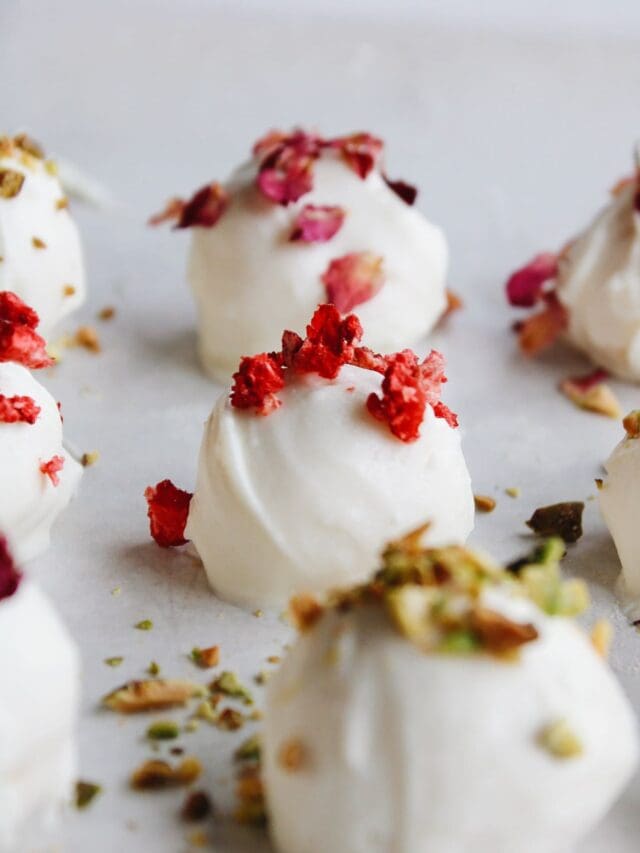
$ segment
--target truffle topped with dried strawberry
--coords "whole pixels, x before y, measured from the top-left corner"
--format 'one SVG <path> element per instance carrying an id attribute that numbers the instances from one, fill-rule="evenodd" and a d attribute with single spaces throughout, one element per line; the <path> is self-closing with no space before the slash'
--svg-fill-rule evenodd
<path id="1" fill-rule="evenodd" d="M 356 315 L 342 316 L 334 305 L 319 305 L 303 336 L 286 330 L 279 350 L 241 359 L 229 396 L 218 401 L 206 426 L 200 454 L 197 485 L 193 497 L 165 481 L 147 491 L 152 533 L 161 546 L 192 540 L 201 557 L 213 588 L 223 597 L 247 606 L 281 606 L 296 590 L 319 591 L 366 577 L 383 542 L 426 520 L 430 522 L 424 541 L 435 543 L 463 542 L 472 528 L 474 507 L 468 471 L 462 453 L 456 415 L 440 399 L 445 379 L 443 355 L 433 350 L 423 361 L 409 350 L 382 356 L 361 345 L 362 327 Z"/>
<path id="2" fill-rule="evenodd" d="M 176 228 L 193 230 L 188 275 L 198 304 L 199 348 L 204 367 L 211 373 L 226 380 L 243 354 L 267 350 L 283 328 L 301 328 L 318 303 L 331 302 L 345 315 L 356 308 L 366 329 L 366 343 L 378 350 L 393 350 L 415 343 L 429 332 L 446 309 L 445 283 L 448 251 L 441 231 L 427 221 L 414 205 L 418 190 L 403 181 L 392 180 L 385 171 L 383 141 L 366 132 L 331 138 L 297 129 L 289 133 L 273 131 L 255 143 L 250 160 L 233 174 L 226 184 L 208 183 L 186 201 L 174 198 L 151 222 L 173 221 Z"/>
<path id="3" fill-rule="evenodd" d="M 48 391 L 36 380 L 30 371 L 47 367 L 53 363 L 47 353 L 45 341 L 38 332 L 39 319 L 37 313 L 13 293 L 0 291 L 0 469 L 6 488 L 0 489 L 0 530 L 4 532 L 14 555 L 21 563 L 39 554 L 48 546 L 51 526 L 69 502 L 78 484 L 83 468 L 64 448 L 61 409 Z"/>
<path id="4" fill-rule="evenodd" d="M 597 365 L 624 379 L 640 382 L 640 163 L 636 163 L 636 173 L 618 182 L 612 191 L 609 203 L 586 229 L 557 253 L 542 252 L 510 276 L 506 286 L 508 301 L 515 307 L 534 311 L 516 325 L 521 349 L 525 354 L 534 355 L 550 346 L 560 337 L 567 340 Z"/>
<path id="5" fill-rule="evenodd" d="M 85 297 L 85 273 L 79 234 L 69 211 L 69 202 L 58 178 L 55 161 L 46 158 L 42 148 L 26 134 L 0 137 L 0 291 L 11 290 L 38 312 L 44 334 L 48 336 L 58 321 L 81 305 Z"/>

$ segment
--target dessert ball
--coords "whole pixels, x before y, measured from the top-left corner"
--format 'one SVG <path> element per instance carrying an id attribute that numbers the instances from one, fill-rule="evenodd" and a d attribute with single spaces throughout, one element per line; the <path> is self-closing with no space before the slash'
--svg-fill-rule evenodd
<path id="1" fill-rule="evenodd" d="M 0 293 L 0 467 L 5 483 L 12 487 L 0 490 L 0 530 L 5 532 L 14 556 L 21 562 L 31 559 L 48 547 L 51 525 L 69 502 L 78 484 L 82 469 L 78 462 L 70 456 L 63 446 L 62 418 L 57 403 L 45 388 L 34 378 L 29 370 L 47 366 L 52 363 L 45 351 L 44 340 L 36 333 L 37 315 L 12 293 Z"/>
<path id="2" fill-rule="evenodd" d="M 552 343 L 561 335 L 597 365 L 624 379 L 640 382 L 640 172 L 635 176 L 618 184 L 609 203 L 586 229 L 557 255 L 548 253 L 537 256 L 529 265 L 513 275 L 507 284 L 511 304 L 527 308 L 540 303 L 544 307 L 520 326 L 520 344 L 525 351 L 534 354 Z"/>
<path id="3" fill-rule="evenodd" d="M 41 832 L 45 832 L 72 793 L 72 787 L 76 777 L 75 728 L 79 705 L 80 681 L 79 655 L 74 644 L 50 603 L 35 584 L 22 578 L 11 562 L 4 538 L 0 540 L 0 676 L 2 687 L 0 694 L 0 852 L 5 853 L 27 849 L 27 842 L 36 843 Z"/>
<path id="4" fill-rule="evenodd" d="M 411 538 L 387 548 L 380 572 L 370 582 L 319 602 L 306 596 L 291 603 L 302 633 L 267 686 L 263 739 L 263 772 L 271 835 L 279 853 L 468 853 L 565 853 L 599 821 L 633 774 L 639 750 L 633 711 L 610 670 L 584 634 L 569 617 L 583 606 L 586 593 L 578 582 L 562 583 L 551 551 L 563 545 L 558 539 L 519 567 L 519 580 L 482 558 L 459 548 L 423 550 Z"/>
<path id="5" fill-rule="evenodd" d="M 358 345 L 362 330 L 354 314 L 342 319 L 334 305 L 323 305 L 315 312 L 304 339 L 292 332 L 285 332 L 281 351 L 242 359 L 230 396 L 219 399 L 204 429 L 195 494 L 188 507 L 182 492 L 182 510 L 188 513 L 188 522 L 166 537 L 168 497 L 149 489 L 152 533 L 160 544 L 178 544 L 190 538 L 201 557 L 214 590 L 224 598 L 246 606 L 282 606 L 295 590 L 321 591 L 365 578 L 384 541 L 428 520 L 425 541 L 440 544 L 465 541 L 473 526 L 474 503 L 455 415 L 439 400 L 444 379 L 444 358 L 434 350 L 422 363 L 410 350 L 382 357 Z"/>
<path id="6" fill-rule="evenodd" d="M 44 159 L 43 151 L 34 141 L 23 135 L 14 138 L 0 137 L 0 290 L 13 291 L 38 312 L 42 332 L 47 338 L 59 320 L 81 305 L 85 297 L 85 275 L 79 233 L 68 209 L 68 200 L 58 179 L 54 161 Z"/>
<path id="7" fill-rule="evenodd" d="M 640 495 L 640 410 L 634 410 L 624 418 L 625 436 L 616 447 L 605 464 L 607 478 L 601 483 L 598 495 L 601 510 L 614 541 L 622 566 L 622 574 L 620 591 L 629 604 L 634 618 L 640 618 L 640 532 L 636 518 L 636 508 Z"/>
<path id="8" fill-rule="evenodd" d="M 198 308 L 199 352 L 207 372 L 227 382 L 241 356 L 269 349 L 283 328 L 301 328 L 319 302 L 332 302 L 345 314 L 356 307 L 366 330 L 365 344 L 383 352 L 414 344 L 431 330 L 446 308 L 447 246 L 442 232 L 413 206 L 417 190 L 401 181 L 390 181 L 383 170 L 383 142 L 367 133 L 328 139 L 300 131 L 287 134 L 273 131 L 254 146 L 252 159 L 234 172 L 224 187 L 214 183 L 199 190 L 188 203 L 172 200 L 166 214 L 177 218 L 177 227 L 193 228 L 188 274 Z"/>

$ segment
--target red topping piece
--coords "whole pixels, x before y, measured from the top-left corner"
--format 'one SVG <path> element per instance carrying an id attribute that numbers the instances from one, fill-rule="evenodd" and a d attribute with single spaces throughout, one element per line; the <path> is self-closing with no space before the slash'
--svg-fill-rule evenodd
<path id="1" fill-rule="evenodd" d="M 0 536 L 0 601 L 11 597 L 17 590 L 22 579 L 22 575 L 16 568 L 8 548 L 7 542 L 4 536 Z"/>
<path id="2" fill-rule="evenodd" d="M 414 204 L 418 194 L 418 189 L 414 186 L 401 180 L 391 181 L 384 173 L 382 177 L 389 188 L 404 201 L 407 205 L 411 206 Z"/>
<path id="3" fill-rule="evenodd" d="M 57 487 L 60 481 L 58 475 L 64 466 L 65 460 L 62 456 L 56 455 L 49 460 L 41 463 L 39 468 L 41 473 L 49 477 L 52 484 Z"/>
<path id="4" fill-rule="evenodd" d="M 214 227 L 226 209 L 229 201 L 228 195 L 221 185 L 214 182 L 203 187 L 199 190 L 185 203 L 180 216 L 176 225 L 176 229 L 183 229 L 195 226 L 209 228 Z"/>
<path id="5" fill-rule="evenodd" d="M 372 393 L 367 400 L 368 411 L 376 418 L 387 423 L 392 433 L 402 441 L 409 442 L 416 440 L 419 436 L 419 431 L 427 405 L 431 405 L 437 417 L 444 418 L 451 427 L 457 426 L 457 417 L 445 406 L 439 402 L 442 384 L 447 381 L 444 372 L 444 357 L 434 349 L 424 361 L 419 363 L 416 355 L 409 349 L 388 357 L 382 388 L 382 398 Z"/>
<path id="6" fill-rule="evenodd" d="M 166 479 L 158 483 L 155 487 L 149 486 L 144 493 L 148 506 L 148 515 L 151 535 L 158 545 L 166 548 L 185 544 L 188 540 L 184 538 L 184 532 L 186 527 L 192 494 L 176 487 L 170 480 Z"/>
<path id="7" fill-rule="evenodd" d="M 264 196 L 273 202 L 284 205 L 297 201 L 301 196 L 309 192 L 313 186 L 313 164 L 320 154 L 322 142 L 318 137 L 299 131 L 284 135 L 274 131 L 254 145 L 254 154 L 262 157 L 257 178 L 257 185 Z"/>
<path id="8" fill-rule="evenodd" d="M 47 355 L 45 341 L 35 330 L 39 322 L 39 318 L 36 312 L 28 306 L 14 293 L 4 290 L 0 295 L 0 362 L 13 361 L 34 369 L 50 366 L 54 361 Z"/>
<path id="9" fill-rule="evenodd" d="M 335 305 L 342 314 L 350 311 L 356 306 L 371 299 L 382 287 L 384 283 L 383 259 L 371 252 L 360 252 L 348 254 L 339 258 L 332 260 L 322 277 L 326 290 L 327 300 Z"/>
<path id="10" fill-rule="evenodd" d="M 374 167 L 381 155 L 384 145 L 382 140 L 368 133 L 357 133 L 349 136 L 335 139 L 329 143 L 331 147 L 338 149 L 346 162 L 361 179 L 365 179 Z"/>
<path id="11" fill-rule="evenodd" d="M 283 335 L 283 358 L 285 364 L 300 373 L 316 373 L 324 378 L 331 379 L 335 378 L 343 365 L 351 362 L 354 357 L 354 343 L 362 338 L 362 328 L 358 319 L 354 314 L 341 319 L 339 310 L 334 305 L 320 305 L 316 310 L 306 331 L 308 337 L 303 341 L 294 333 L 288 332 Z M 293 336 L 299 341 L 299 346 L 295 347 Z"/>
<path id="12" fill-rule="evenodd" d="M 543 253 L 536 256 L 524 267 L 512 274 L 506 285 L 507 296 L 511 305 L 519 307 L 533 307 L 542 297 L 545 283 L 556 276 L 558 271 L 558 256 L 551 253 Z"/>
<path id="13" fill-rule="evenodd" d="M 260 415 L 267 415 L 279 406 L 280 402 L 275 394 L 284 387 L 284 373 L 281 361 L 278 357 L 272 354 L 263 353 L 255 356 L 243 357 L 240 363 L 239 369 L 233 376 L 233 383 L 231 395 L 231 403 L 234 407 L 244 409 L 254 408 Z"/>
<path id="14" fill-rule="evenodd" d="M 552 345 L 568 326 L 568 311 L 560 302 L 554 293 L 544 295 L 546 306 L 543 311 L 530 317 L 518 325 L 519 346 L 526 355 L 535 355 Z"/>
<path id="15" fill-rule="evenodd" d="M 341 228 L 345 218 L 345 212 L 340 206 L 317 206 L 308 204 L 304 206 L 296 217 L 290 238 L 291 242 L 300 241 L 309 243 L 326 242 L 332 238 Z"/>
<path id="16" fill-rule="evenodd" d="M 30 396 L 16 396 L 10 397 L 0 394 L 0 422 L 5 423 L 11 423 L 24 422 L 30 424 L 34 424 L 40 412 L 40 408 Z"/>
<path id="17" fill-rule="evenodd" d="M 153 226 L 157 226 L 167 222 L 179 220 L 182 215 L 185 205 L 184 200 L 178 197 L 173 197 L 167 201 L 163 210 L 151 216 L 148 221 L 148 225 Z"/>

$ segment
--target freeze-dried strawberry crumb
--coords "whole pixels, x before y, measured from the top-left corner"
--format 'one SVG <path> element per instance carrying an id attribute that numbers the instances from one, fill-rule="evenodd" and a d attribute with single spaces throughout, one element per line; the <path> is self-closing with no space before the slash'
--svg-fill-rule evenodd
<path id="1" fill-rule="evenodd" d="M 148 506 L 148 515 L 151 535 L 158 545 L 166 548 L 186 544 L 187 540 L 184 536 L 192 494 L 177 487 L 170 480 L 166 479 L 158 483 L 155 487 L 149 486 L 144 493 Z"/>
<path id="2" fill-rule="evenodd" d="M 5 423 L 13 423 L 22 422 L 30 424 L 34 424 L 40 412 L 40 408 L 30 396 L 14 396 L 10 397 L 0 394 L 0 422 Z"/>
<path id="3" fill-rule="evenodd" d="M 281 404 L 275 394 L 284 387 L 284 371 L 280 360 L 272 354 L 263 353 L 254 356 L 243 357 L 238 370 L 233 376 L 233 384 L 230 399 L 233 406 L 237 408 L 246 409 L 252 408 L 261 415 L 268 415 Z"/>
<path id="4" fill-rule="evenodd" d="M 437 417 L 444 418 L 451 427 L 457 426 L 457 418 L 447 407 L 440 403 L 441 387 L 446 380 L 444 373 L 444 357 L 434 349 L 421 364 L 413 351 L 405 350 L 389 358 L 382 385 L 382 397 L 372 393 L 367 400 L 368 411 L 376 418 L 387 423 L 392 433 L 402 441 L 409 442 L 417 440 L 427 404 L 431 405 Z"/>
<path id="5" fill-rule="evenodd" d="M 58 474 L 63 469 L 65 461 L 64 457 L 56 455 L 47 461 L 41 462 L 39 469 L 42 474 L 48 477 L 53 485 L 57 487 L 60 481 Z"/>
<path id="6" fill-rule="evenodd" d="M 36 312 L 28 306 L 14 293 L 4 290 L 0 295 L 0 362 L 12 361 L 34 369 L 50 366 L 54 361 L 47 355 L 45 341 L 35 330 L 39 322 L 39 318 Z"/>
<path id="7" fill-rule="evenodd" d="M 401 180 L 390 180 L 384 173 L 382 177 L 389 188 L 404 201 L 407 205 L 411 206 L 414 204 L 418 194 L 418 191 L 416 187 L 408 183 Z"/>
<path id="8" fill-rule="evenodd" d="M 322 280 L 326 290 L 327 300 L 335 305 L 341 313 L 347 313 L 360 304 L 369 300 L 382 288 L 385 279 L 383 267 L 383 259 L 371 252 L 355 252 L 332 260 L 322 276 Z"/>
<path id="9" fill-rule="evenodd" d="M 300 373 L 316 373 L 324 378 L 331 379 L 335 378 L 343 365 L 351 362 L 354 356 L 354 345 L 362 336 L 362 327 L 357 317 L 350 315 L 342 319 L 339 310 L 334 305 L 321 305 L 316 310 L 306 331 L 306 339 L 302 341 L 292 357 L 286 352 L 286 341 L 283 335 L 283 352 L 286 359 L 285 364 Z"/>
<path id="10" fill-rule="evenodd" d="M 330 146 L 338 150 L 347 164 L 361 179 L 365 179 L 378 162 L 384 146 L 382 140 L 368 133 L 363 132 L 344 137 L 337 138 L 329 142 Z"/>
<path id="11" fill-rule="evenodd" d="M 11 597 L 17 590 L 22 579 L 22 575 L 17 569 L 8 548 L 7 540 L 4 536 L 0 536 L 0 601 Z"/>
<path id="12" fill-rule="evenodd" d="M 290 238 L 291 242 L 300 241 L 310 243 L 327 242 L 339 231 L 343 224 L 345 217 L 345 212 L 340 206 L 318 206 L 309 204 L 304 206 L 296 216 Z"/>
<path id="13" fill-rule="evenodd" d="M 506 285 L 507 296 L 511 305 L 518 307 L 533 307 L 542 297 L 544 284 L 556 276 L 558 271 L 558 256 L 551 253 L 541 253 L 532 259 L 528 264 L 511 275 Z"/>

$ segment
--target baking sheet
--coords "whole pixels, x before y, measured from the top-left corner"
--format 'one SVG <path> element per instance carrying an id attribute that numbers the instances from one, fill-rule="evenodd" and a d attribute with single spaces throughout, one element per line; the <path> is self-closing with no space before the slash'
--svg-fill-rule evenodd
<path id="1" fill-rule="evenodd" d="M 555 249 L 604 202 L 606 189 L 631 166 L 631 148 L 639 130 L 640 39 L 581 34 L 514 35 L 495 26 L 474 31 L 430 26 L 428 20 L 379 23 L 252 11 L 201 2 L 18 3 L 6 0 L 0 7 L 0 104 L 5 129 L 28 128 L 48 145 L 103 182 L 117 201 L 109 211 L 75 205 L 86 247 L 91 292 L 87 307 L 66 328 L 70 330 L 108 304 L 118 309 L 114 321 L 98 325 L 104 352 L 71 351 L 44 380 L 63 403 L 67 441 L 78 452 L 99 450 L 99 463 L 86 470 L 78 498 L 57 526 L 52 550 L 29 568 L 60 608 L 83 651 L 84 695 L 80 737 L 82 777 L 103 784 L 104 792 L 86 812 L 70 815 L 60 840 L 66 851 L 179 851 L 193 849 L 177 816 L 182 793 L 134 794 L 127 787 L 128 773 L 151 752 L 143 737 L 149 718 L 123 720 L 98 708 L 99 697 L 127 678 L 140 677 L 151 660 L 159 661 L 166 676 L 203 677 L 186 658 L 193 645 L 220 644 L 223 664 L 249 681 L 287 641 L 289 631 L 276 614 L 255 617 L 213 598 L 197 563 L 184 551 L 163 552 L 149 541 L 142 492 L 164 476 L 192 489 L 202 425 L 220 389 L 201 375 L 194 352 L 194 311 L 184 280 L 186 236 L 145 228 L 145 219 L 173 193 L 187 193 L 207 180 L 223 177 L 266 128 L 303 122 L 330 132 L 372 129 L 387 140 L 389 172 L 420 186 L 419 207 L 446 229 L 452 251 L 450 284 L 467 304 L 433 340 L 449 359 L 447 401 L 460 415 L 475 492 L 493 494 L 499 503 L 494 514 L 479 517 L 471 542 L 509 559 L 530 545 L 523 522 L 537 505 L 570 499 L 586 499 L 585 536 L 568 554 L 566 569 L 591 581 L 596 614 L 608 617 L 618 629 L 611 660 L 633 702 L 640 710 L 639 635 L 626 626 L 612 594 L 617 558 L 592 499 L 601 463 L 621 435 L 620 424 L 574 409 L 554 388 L 559 379 L 586 366 L 571 353 L 556 353 L 532 364 L 518 358 L 508 328 L 513 318 L 502 300 L 505 275 L 539 249 Z M 214 849 L 234 853 L 269 850 L 263 835 L 230 822 L 233 748 L 251 729 L 233 735 L 205 726 L 179 743 L 202 759 L 219 818 L 206 826 Z M 581 849 L 585 852 L 632 853 L 640 832 L 640 778 L 636 780 L 610 816 Z M 637 389 L 615 384 L 624 409 L 639 405 Z M 132 625 L 148 617 L 155 623 L 152 632 L 137 632 Z M 126 659 L 116 671 L 101 662 L 118 654 Z M 514 485 L 522 490 L 517 500 L 503 492 Z"/>

